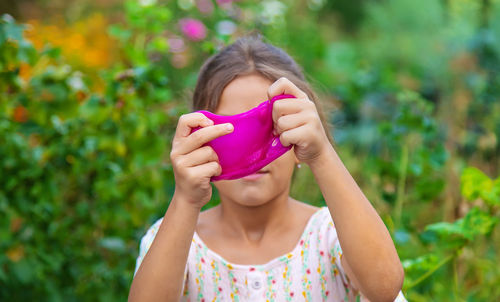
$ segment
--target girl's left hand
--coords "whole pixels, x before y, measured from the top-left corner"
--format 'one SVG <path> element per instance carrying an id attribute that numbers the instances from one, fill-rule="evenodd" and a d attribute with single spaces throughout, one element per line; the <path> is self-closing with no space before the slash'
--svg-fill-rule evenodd
<path id="1" fill-rule="evenodd" d="M 290 81 L 286 78 L 282 77 L 272 84 L 268 90 L 268 95 L 269 99 L 277 95 L 284 94 L 291 94 L 297 98 L 283 99 L 275 101 L 273 105 L 272 115 L 275 134 L 279 134 L 282 145 L 287 146 L 293 144 L 296 157 L 300 161 L 310 165 L 316 161 L 331 146 L 321 122 L 315 103 L 309 100 L 308 96 Z"/>

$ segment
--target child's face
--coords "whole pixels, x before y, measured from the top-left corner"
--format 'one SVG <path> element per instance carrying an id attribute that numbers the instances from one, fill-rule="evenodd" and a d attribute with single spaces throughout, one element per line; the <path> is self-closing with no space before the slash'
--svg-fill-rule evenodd
<path id="1" fill-rule="evenodd" d="M 292 149 L 260 170 L 261 171 L 267 171 L 260 178 L 251 180 L 243 178 L 232 180 L 223 180 L 214 182 L 215 187 L 218 189 L 222 202 L 234 202 L 246 206 L 258 206 L 266 203 L 274 199 L 280 195 L 284 195 L 288 196 L 290 184 L 294 166 L 297 161 L 292 147 Z M 222 115 L 233 115 L 247 111 L 257 106 L 262 102 L 267 100 L 267 91 L 272 82 L 258 74 L 249 74 L 251 75 L 240 76 L 236 78 L 226 86 L 222 94 L 217 108 L 214 113 Z"/>

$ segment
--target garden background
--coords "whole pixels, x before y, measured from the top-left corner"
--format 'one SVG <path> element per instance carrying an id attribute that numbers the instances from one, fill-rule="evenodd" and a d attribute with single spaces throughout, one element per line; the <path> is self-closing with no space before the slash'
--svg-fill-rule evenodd
<path id="1" fill-rule="evenodd" d="M 299 62 L 330 112 L 335 148 L 390 230 L 405 268 L 404 294 L 411 301 L 500 301 L 500 233 L 498 229 L 500 197 L 500 0 L 271 0 L 267 1 L 193 0 L 164 1 L 154 0 L 51 0 L 5 0 L 0 3 L 0 247 L 0 301 L 125 301 L 130 286 L 140 239 L 150 225 L 165 213 L 174 188 L 172 167 L 169 162 L 171 140 L 179 115 L 189 112 L 189 96 L 203 60 L 239 36 L 256 31 L 262 33 L 268 41 L 288 51 Z M 303 167 L 294 178 L 292 197 L 317 205 L 325 205 L 308 167 Z M 218 203 L 216 193 L 208 206 Z"/>

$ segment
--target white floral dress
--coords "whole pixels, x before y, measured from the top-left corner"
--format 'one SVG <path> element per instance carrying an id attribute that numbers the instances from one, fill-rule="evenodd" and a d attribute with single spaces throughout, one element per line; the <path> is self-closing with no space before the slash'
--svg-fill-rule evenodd
<path id="1" fill-rule="evenodd" d="M 242 265 L 229 262 L 206 246 L 195 231 L 190 249 L 184 278 L 183 301 L 198 301 L 202 302 L 217 301 L 361 301 L 365 300 L 353 286 L 345 274 L 341 264 L 342 251 L 332 219 L 327 207 L 323 207 L 311 216 L 298 243 L 292 251 L 274 259 L 263 265 Z M 139 255 L 136 262 L 136 272 L 153 241 L 163 218 L 159 218 L 150 228 L 141 240 Z M 406 300 L 400 291 L 395 301 L 401 302 Z"/>

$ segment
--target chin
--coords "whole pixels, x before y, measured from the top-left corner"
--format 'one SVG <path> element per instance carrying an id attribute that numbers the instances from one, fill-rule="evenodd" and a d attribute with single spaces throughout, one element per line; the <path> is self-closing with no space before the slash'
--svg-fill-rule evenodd
<path id="1" fill-rule="evenodd" d="M 271 173 L 266 173 L 266 175 L 259 179 L 255 180 L 245 180 L 241 179 L 233 180 L 223 180 L 214 183 L 221 196 L 225 195 L 236 204 L 245 207 L 257 207 L 265 205 L 275 199 L 286 187 L 283 183 L 272 178 Z"/>
<path id="2" fill-rule="evenodd" d="M 270 201 L 270 198 L 261 198 L 254 196 L 252 197 L 247 198 L 243 197 L 241 197 L 234 203 L 236 203 L 241 206 L 248 207 L 256 207 L 264 205 Z"/>

